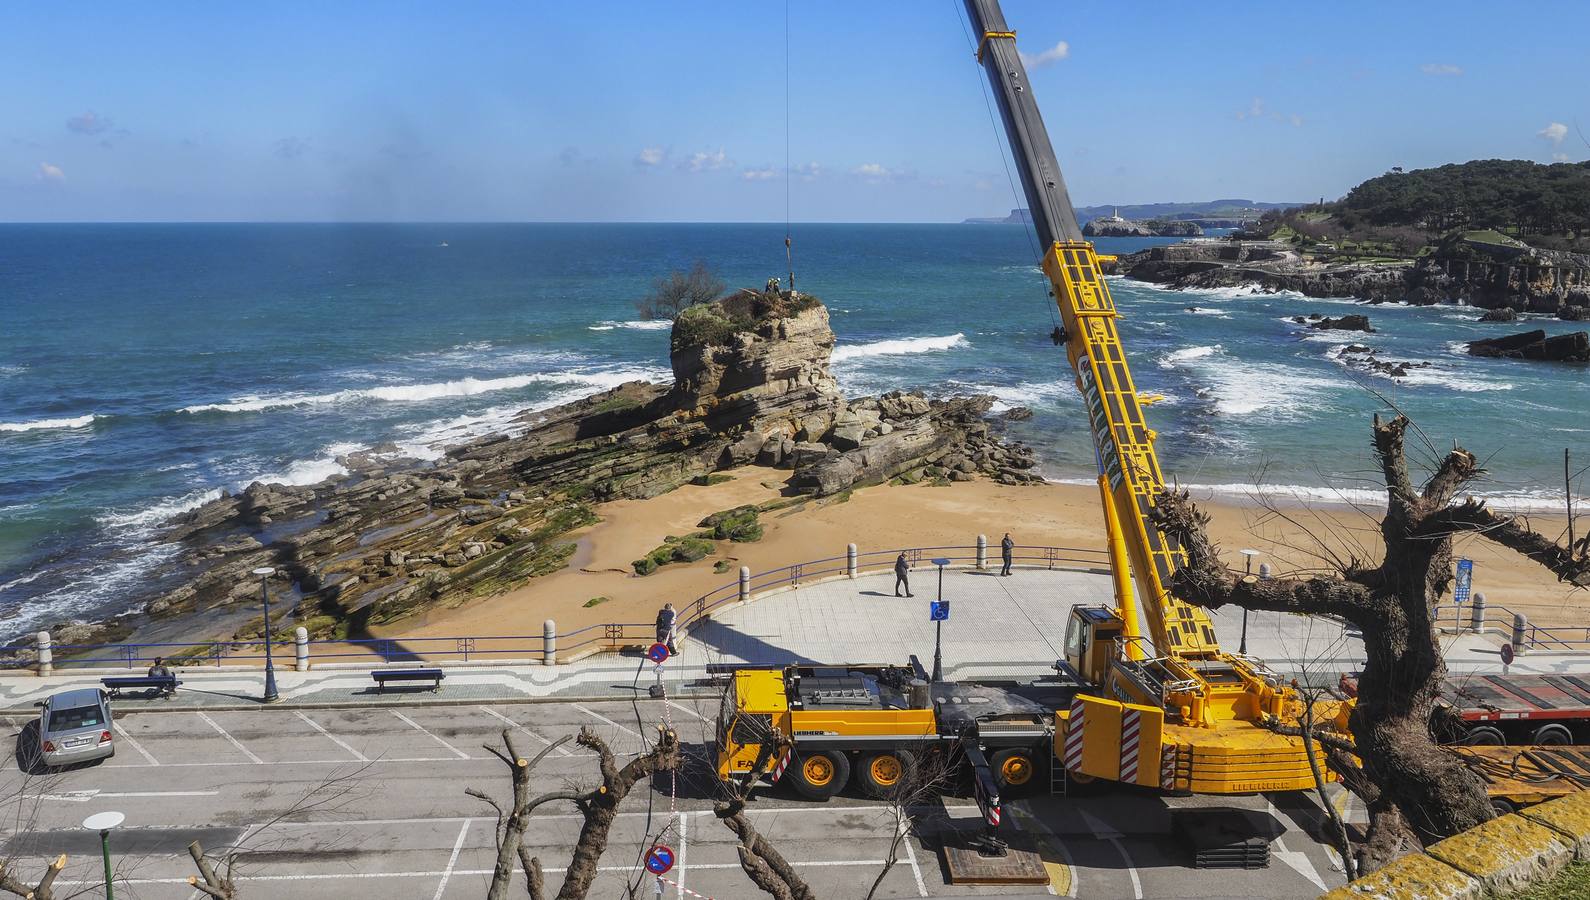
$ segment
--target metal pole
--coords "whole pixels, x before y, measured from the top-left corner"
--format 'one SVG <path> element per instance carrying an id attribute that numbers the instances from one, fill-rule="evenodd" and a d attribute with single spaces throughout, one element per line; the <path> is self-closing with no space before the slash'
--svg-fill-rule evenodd
<path id="1" fill-rule="evenodd" d="M 107 828 L 100 831 L 105 880 L 106 900 L 114 900 L 111 857 L 108 842 L 110 832 Z"/>
<path id="2" fill-rule="evenodd" d="M 262 699 L 264 703 L 274 703 L 280 700 L 274 669 L 271 644 L 272 633 L 268 589 L 268 578 L 275 571 L 267 566 L 253 571 L 261 577 L 262 602 L 264 619 L 264 639 L 266 659 L 264 695 Z"/>
<path id="3" fill-rule="evenodd" d="M 942 628 L 942 619 L 935 621 L 935 648 L 932 678 L 935 683 L 943 681 L 941 648 Z M 943 581 L 944 565 L 938 565 L 938 600 L 941 604 L 943 600 Z"/>
<path id="4" fill-rule="evenodd" d="M 1244 606 L 1243 611 L 1242 628 L 1239 646 L 1239 654 L 1247 655 L 1248 609 Z M 1251 580 L 1251 566 L 1253 557 L 1259 554 L 1257 550 L 1245 549 L 1240 551 L 1245 558 L 1245 582 Z"/>

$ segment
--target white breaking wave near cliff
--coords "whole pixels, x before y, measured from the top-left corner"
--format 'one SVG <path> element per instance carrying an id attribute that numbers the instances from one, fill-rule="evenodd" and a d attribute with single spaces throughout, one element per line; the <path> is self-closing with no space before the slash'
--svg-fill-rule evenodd
<path id="1" fill-rule="evenodd" d="M 870 357 L 915 354 L 965 348 L 971 346 L 962 332 L 952 335 L 884 340 L 862 344 L 842 344 L 833 349 L 832 362 L 839 362 Z"/>
<path id="2" fill-rule="evenodd" d="M 0 432 L 24 432 L 36 430 L 59 429 L 76 429 L 90 426 L 94 421 L 104 417 L 96 414 L 91 414 L 73 418 L 50 419 L 16 423 L 0 423 Z"/>
<path id="3" fill-rule="evenodd" d="M 530 373 L 492 378 L 466 378 L 443 382 L 350 389 L 318 395 L 294 394 L 262 397 L 246 396 L 219 403 L 199 404 L 182 408 L 179 412 L 193 414 L 212 412 L 232 413 L 253 412 L 282 408 L 364 401 L 399 402 L 421 402 L 454 397 L 465 397 L 498 391 L 522 389 L 538 383 L 582 385 L 597 390 L 610 388 L 629 380 L 652 378 L 657 370 L 653 368 L 639 368 L 630 370 L 603 372 L 574 372 Z"/>
<path id="4" fill-rule="evenodd" d="M 657 319 L 653 320 L 632 320 L 628 321 L 606 320 L 587 326 L 587 330 L 600 331 L 605 331 L 617 329 L 652 331 L 668 330 L 672 328 L 673 322 L 667 319 Z"/>

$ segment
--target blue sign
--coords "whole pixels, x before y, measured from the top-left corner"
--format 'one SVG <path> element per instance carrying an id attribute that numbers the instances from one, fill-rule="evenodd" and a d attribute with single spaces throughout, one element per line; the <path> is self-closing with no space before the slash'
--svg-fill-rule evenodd
<path id="1" fill-rule="evenodd" d="M 947 621 L 950 616 L 950 601 L 930 601 L 930 621 Z"/>
<path id="2" fill-rule="evenodd" d="M 646 654 L 647 658 L 659 665 L 666 661 L 669 657 L 670 653 L 667 647 L 664 643 L 659 642 L 653 644 L 647 649 Z"/>
<path id="3" fill-rule="evenodd" d="M 1456 575 L 1456 583 L 1454 593 L 1456 603 L 1461 604 L 1469 602 L 1471 593 L 1473 564 L 1471 559 L 1463 558 L 1458 561 Z"/>
<path id="4" fill-rule="evenodd" d="M 674 851 L 669 846 L 657 844 L 650 848 L 645 855 L 645 868 L 654 875 L 662 875 L 671 870 L 675 863 Z"/>

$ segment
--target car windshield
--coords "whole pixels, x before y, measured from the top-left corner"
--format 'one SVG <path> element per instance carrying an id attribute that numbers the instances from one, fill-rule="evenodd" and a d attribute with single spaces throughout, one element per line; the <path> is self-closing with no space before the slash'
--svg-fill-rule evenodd
<path id="1" fill-rule="evenodd" d="M 100 708 L 96 705 L 82 707 L 52 710 L 49 719 L 49 732 L 61 732 L 104 725 Z"/>

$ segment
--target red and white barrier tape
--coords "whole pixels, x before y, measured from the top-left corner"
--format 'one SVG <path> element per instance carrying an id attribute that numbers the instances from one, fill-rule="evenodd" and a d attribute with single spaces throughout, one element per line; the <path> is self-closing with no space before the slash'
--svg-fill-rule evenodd
<path id="1" fill-rule="evenodd" d="M 678 883 L 664 876 L 657 876 L 658 880 L 676 888 L 681 895 L 685 895 L 703 900 L 713 900 L 713 898 L 689 889 L 682 886 Z"/>

